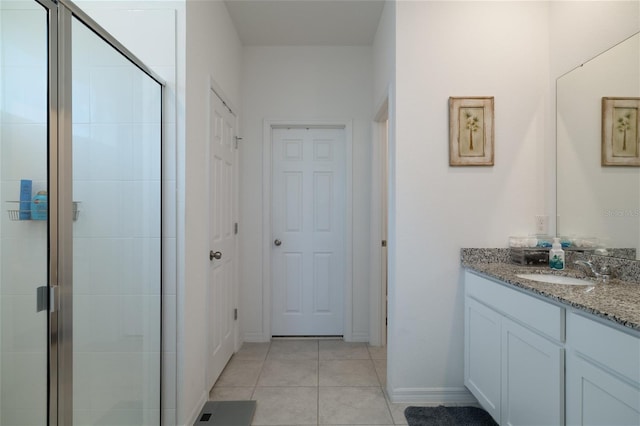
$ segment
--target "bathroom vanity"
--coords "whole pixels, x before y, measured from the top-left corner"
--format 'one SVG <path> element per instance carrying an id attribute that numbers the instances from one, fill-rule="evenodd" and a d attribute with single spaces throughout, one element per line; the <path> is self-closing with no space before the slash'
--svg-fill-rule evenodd
<path id="1" fill-rule="evenodd" d="M 550 273 L 548 268 L 538 269 L 503 263 L 463 263 L 465 287 L 465 358 L 464 375 L 465 385 L 499 424 L 506 425 L 640 425 L 640 284 L 613 280 L 606 284 L 595 283 L 591 286 L 542 283 L 518 277 L 517 274 L 535 272 Z"/>

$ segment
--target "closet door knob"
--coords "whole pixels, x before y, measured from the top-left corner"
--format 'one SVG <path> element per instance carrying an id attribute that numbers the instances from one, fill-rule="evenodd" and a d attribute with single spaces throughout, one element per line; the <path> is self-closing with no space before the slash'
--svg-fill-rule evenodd
<path id="1" fill-rule="evenodd" d="M 220 260 L 222 257 L 222 253 L 219 251 L 214 252 L 212 249 L 209 254 L 210 261 L 211 260 L 215 260 L 213 259 Z"/>
<path id="2" fill-rule="evenodd" d="M 276 246 L 279 246 L 283 243 L 278 239 L 277 238 L 274 242 L 275 247 Z"/>

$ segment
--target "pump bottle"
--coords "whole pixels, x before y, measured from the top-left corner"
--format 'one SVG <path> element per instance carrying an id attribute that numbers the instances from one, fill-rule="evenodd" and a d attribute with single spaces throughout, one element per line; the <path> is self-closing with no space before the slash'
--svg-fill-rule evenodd
<path id="1" fill-rule="evenodd" d="M 553 242 L 552 247 L 549 253 L 549 264 L 550 268 L 557 270 L 564 270 L 565 266 L 565 253 L 561 246 L 560 239 L 556 237 L 557 238 L 553 238 Z"/>

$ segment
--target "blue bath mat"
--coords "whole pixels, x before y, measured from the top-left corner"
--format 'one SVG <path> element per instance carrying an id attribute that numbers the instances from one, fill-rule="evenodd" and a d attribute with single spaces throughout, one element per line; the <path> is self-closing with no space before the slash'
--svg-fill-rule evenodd
<path id="1" fill-rule="evenodd" d="M 475 407 L 447 407 L 443 406 L 431 407 L 416 407 L 410 406 L 405 409 L 404 413 L 409 426 L 497 426 L 497 424 L 489 414 L 485 410 Z"/>

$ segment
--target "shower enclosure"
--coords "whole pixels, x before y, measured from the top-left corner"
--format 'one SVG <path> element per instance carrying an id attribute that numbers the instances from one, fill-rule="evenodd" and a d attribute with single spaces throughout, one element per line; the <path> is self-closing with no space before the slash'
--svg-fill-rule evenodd
<path id="1" fill-rule="evenodd" d="M 0 0 L 0 267 L 0 425 L 159 425 L 161 421 L 161 151 L 162 81 L 128 51 L 72 3 L 65 0 Z"/>

